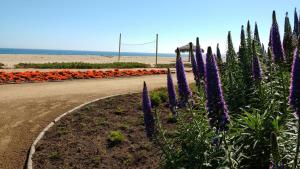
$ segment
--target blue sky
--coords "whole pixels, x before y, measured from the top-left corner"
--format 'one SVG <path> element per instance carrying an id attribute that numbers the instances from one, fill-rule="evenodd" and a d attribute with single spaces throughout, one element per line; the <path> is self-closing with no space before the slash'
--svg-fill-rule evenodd
<path id="1" fill-rule="evenodd" d="M 118 51 L 118 39 L 119 33 L 122 33 L 124 43 L 141 43 L 151 41 L 155 39 L 155 34 L 159 33 L 159 52 L 173 52 L 176 47 L 195 40 L 197 36 L 200 38 L 200 43 L 203 48 L 211 45 L 214 49 L 217 43 L 220 43 L 221 50 L 225 53 L 226 47 L 226 38 L 228 30 L 232 32 L 235 47 L 238 47 L 240 30 L 241 25 L 250 20 L 252 28 L 254 28 L 254 21 L 258 23 L 261 39 L 265 44 L 268 39 L 268 35 L 271 23 L 271 18 L 272 10 L 276 10 L 281 32 L 281 39 L 283 36 L 283 28 L 285 13 L 289 12 L 290 20 L 293 27 L 293 11 L 296 6 L 300 11 L 300 0 L 197 0 L 184 1 L 174 0 L 61 0 L 1 0 L 0 11 L 0 47 L 11 48 L 63 49 L 85 50 Z M 143 46 L 122 46 L 122 51 L 145 52 L 155 52 L 155 43 Z"/>

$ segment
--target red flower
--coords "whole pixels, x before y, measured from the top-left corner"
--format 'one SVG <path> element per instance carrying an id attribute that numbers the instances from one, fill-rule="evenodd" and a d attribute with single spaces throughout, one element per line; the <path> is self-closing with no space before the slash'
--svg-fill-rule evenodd
<path id="1" fill-rule="evenodd" d="M 0 71 L 0 84 L 17 83 L 33 82 L 54 81 L 62 80 L 75 79 L 79 79 L 100 78 L 106 78 L 119 77 L 126 76 L 124 77 L 133 76 L 151 75 L 154 74 L 164 74 L 167 72 L 163 70 L 154 70 L 156 69 L 148 70 L 145 69 L 141 70 L 123 70 L 115 69 L 113 70 L 103 71 L 93 70 L 89 70 L 85 72 L 77 71 L 64 70 L 56 71 L 42 72 L 36 71 L 14 72 L 8 72 Z"/>

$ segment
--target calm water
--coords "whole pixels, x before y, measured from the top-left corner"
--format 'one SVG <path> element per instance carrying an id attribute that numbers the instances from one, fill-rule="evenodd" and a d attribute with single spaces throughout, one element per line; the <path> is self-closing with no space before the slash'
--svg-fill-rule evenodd
<path id="1" fill-rule="evenodd" d="M 118 52 L 97 51 L 86 51 L 66 50 L 58 50 L 38 49 L 25 49 L 7 48 L 0 48 L 0 54 L 35 54 L 54 55 L 86 55 L 105 56 L 118 56 Z M 155 56 L 155 53 L 149 53 L 129 52 L 121 52 L 121 56 Z M 168 53 L 159 53 L 158 55 L 161 57 L 175 57 L 175 52 L 174 54 Z"/>

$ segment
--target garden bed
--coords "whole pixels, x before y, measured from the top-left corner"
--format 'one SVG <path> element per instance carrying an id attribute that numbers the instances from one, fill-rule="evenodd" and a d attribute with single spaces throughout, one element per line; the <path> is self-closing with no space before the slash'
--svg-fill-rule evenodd
<path id="1" fill-rule="evenodd" d="M 147 139 L 144 128 L 143 114 L 141 108 L 141 94 L 128 94 L 126 95 L 118 96 L 98 101 L 79 109 L 62 119 L 46 133 L 42 140 L 38 143 L 33 159 L 33 168 L 158 168 L 160 159 L 159 149 L 151 142 Z M 167 129 L 173 128 L 173 124 L 167 123 L 168 114 L 169 110 L 165 104 L 158 105 L 158 110 L 161 111 L 163 124 Z"/>
<path id="2" fill-rule="evenodd" d="M 102 71 L 98 70 L 78 71 L 65 70 L 55 71 L 42 72 L 38 71 L 12 72 L 10 72 L 0 71 L 0 84 L 25 83 L 39 82 L 54 81 L 70 80 L 75 79 L 95 79 L 106 78 L 121 77 L 140 76 L 145 75 L 164 74 L 167 72 L 164 70 L 153 69 L 149 70 L 144 69 L 142 70 L 123 70 L 115 69 L 113 70 Z"/>

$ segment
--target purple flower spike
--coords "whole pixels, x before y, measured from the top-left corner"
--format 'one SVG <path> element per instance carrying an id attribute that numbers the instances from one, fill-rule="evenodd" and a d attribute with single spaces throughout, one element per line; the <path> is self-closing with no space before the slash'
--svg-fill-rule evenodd
<path id="1" fill-rule="evenodd" d="M 261 67 L 259 59 L 257 56 L 255 47 L 255 43 L 253 40 L 252 46 L 254 53 L 253 51 L 252 64 L 252 73 L 254 80 L 259 81 L 262 79 Z"/>
<path id="2" fill-rule="evenodd" d="M 284 54 L 281 41 L 279 30 L 278 24 L 276 18 L 276 14 L 274 10 L 273 12 L 273 22 L 272 24 L 270 37 L 271 39 L 271 47 L 273 54 L 273 59 L 275 63 L 282 63 L 284 60 Z"/>
<path id="3" fill-rule="evenodd" d="M 200 75 L 198 68 L 197 63 L 195 59 L 194 54 L 192 49 L 193 45 L 191 41 L 189 44 L 190 50 L 191 59 L 192 69 L 194 75 L 194 79 L 196 83 L 196 85 L 199 85 Z"/>
<path id="4" fill-rule="evenodd" d="M 297 115 L 299 116 L 300 106 L 300 63 L 299 52 L 297 48 L 294 53 L 294 58 L 292 68 L 291 77 L 290 90 L 289 103 L 294 110 L 295 110 Z"/>
<path id="5" fill-rule="evenodd" d="M 187 81 L 185 72 L 184 65 L 180 56 L 180 52 L 178 48 L 177 47 L 176 54 L 177 52 L 176 61 L 176 71 L 178 87 L 179 97 L 180 95 L 179 107 L 185 107 L 187 103 L 189 98 L 192 94 L 189 88 L 188 82 Z"/>
<path id="6" fill-rule="evenodd" d="M 206 107 L 207 108 L 209 121 L 211 126 L 216 128 L 217 131 L 221 131 L 226 130 L 226 124 L 229 123 L 229 117 L 227 108 L 226 104 L 224 100 L 222 88 L 217 65 L 216 60 L 212 53 L 211 47 L 208 47 L 206 58 L 206 75 L 205 73 L 206 81 L 205 79 L 206 85 L 206 94 L 207 98 Z"/>
<path id="7" fill-rule="evenodd" d="M 169 99 L 169 105 L 170 109 L 173 114 L 174 118 L 175 117 L 177 116 L 176 107 L 177 102 L 176 97 L 175 87 L 174 86 L 171 73 L 169 68 L 168 67 L 167 82 L 168 93 Z"/>
<path id="8" fill-rule="evenodd" d="M 144 115 L 144 119 L 145 129 L 147 136 L 147 137 L 151 138 L 153 136 L 154 132 L 154 119 L 153 114 L 151 108 L 151 102 L 149 96 L 147 87 L 145 81 L 144 83 L 142 97 L 142 107 Z"/>
<path id="9" fill-rule="evenodd" d="M 196 60 L 198 68 L 200 78 L 204 78 L 205 70 L 205 65 L 203 59 L 201 50 L 198 36 L 196 39 Z"/>

